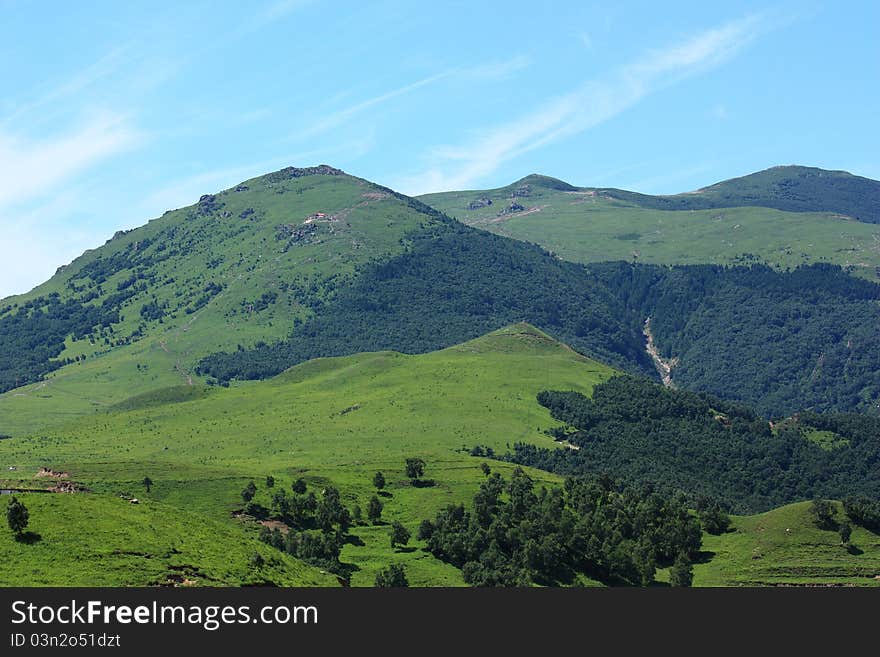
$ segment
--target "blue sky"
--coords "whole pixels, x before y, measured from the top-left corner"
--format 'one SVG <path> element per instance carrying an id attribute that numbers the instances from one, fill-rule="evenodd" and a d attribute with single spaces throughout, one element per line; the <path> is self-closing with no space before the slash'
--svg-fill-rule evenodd
<path id="1" fill-rule="evenodd" d="M 614 186 L 652 193 L 675 193 L 778 164 L 814 164 L 880 179 L 880 38 L 880 3 L 872 2 L 457 2 L 358 2 L 310 0 L 265 0 L 261 2 L 35 2 L 0 0 L 0 295 L 24 292 L 85 250 L 101 244 L 118 229 L 132 227 L 244 179 L 286 166 L 327 163 L 407 193 L 500 186 L 536 171 L 580 185 Z"/>

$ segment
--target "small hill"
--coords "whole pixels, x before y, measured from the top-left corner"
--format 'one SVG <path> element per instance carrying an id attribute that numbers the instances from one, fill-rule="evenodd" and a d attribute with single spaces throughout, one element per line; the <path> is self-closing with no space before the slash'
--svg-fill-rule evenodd
<path id="1" fill-rule="evenodd" d="M 140 489 L 137 505 L 115 494 L 20 494 L 16 497 L 29 509 L 31 534 L 26 542 L 15 541 L 5 522 L 0 527 L 0 558 L 5 566 L 0 571 L 0 586 L 250 586 L 271 584 L 295 587 L 310 586 L 338 586 L 335 577 L 271 549 L 258 540 L 256 531 L 245 532 L 231 523 L 217 521 L 179 507 L 145 498 Z M 256 569 L 251 561 L 254 554 L 259 554 L 265 559 L 265 566 Z"/>
<path id="2" fill-rule="evenodd" d="M 718 207 L 745 206 L 760 206 L 795 212 L 829 212 L 847 216 L 864 223 L 880 224 L 880 181 L 853 175 L 845 171 L 831 171 L 813 167 L 795 166 L 778 166 L 745 176 L 721 182 L 699 190 L 691 195 L 696 198 L 707 199 Z"/>
<path id="3" fill-rule="evenodd" d="M 837 531 L 817 529 L 810 515 L 811 502 L 798 502 L 755 516 L 733 517 L 731 531 L 717 536 L 704 535 L 703 548 L 705 560 L 694 565 L 694 586 L 880 586 L 880 536 L 854 525 L 849 549 L 842 545 Z M 835 503 L 839 522 L 847 520 L 839 503 Z"/>

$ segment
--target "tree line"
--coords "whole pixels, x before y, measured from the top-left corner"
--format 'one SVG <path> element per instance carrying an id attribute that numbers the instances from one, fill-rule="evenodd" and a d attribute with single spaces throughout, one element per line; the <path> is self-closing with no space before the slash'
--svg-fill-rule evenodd
<path id="1" fill-rule="evenodd" d="M 543 391 L 537 400 L 566 426 L 550 432 L 558 439 L 564 439 L 580 449 L 546 449 L 527 444 L 515 444 L 506 459 L 566 475 L 608 473 L 631 484 L 650 482 L 665 491 L 683 490 L 695 504 L 701 497 L 717 501 L 726 509 L 739 513 L 758 513 L 786 503 L 818 497 L 838 499 L 860 495 L 873 499 L 880 498 L 880 418 L 857 414 L 821 414 L 806 412 L 772 425 L 746 406 L 707 395 L 666 388 L 640 377 L 619 376 L 595 386 L 591 399 L 577 392 Z M 824 448 L 808 439 L 816 431 L 830 431 L 839 439 L 833 448 Z"/>

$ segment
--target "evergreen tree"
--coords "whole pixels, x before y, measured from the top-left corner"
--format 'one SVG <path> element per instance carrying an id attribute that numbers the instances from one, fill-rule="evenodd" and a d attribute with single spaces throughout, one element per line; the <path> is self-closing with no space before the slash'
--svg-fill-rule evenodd
<path id="1" fill-rule="evenodd" d="M 406 458 L 406 475 L 414 482 L 419 480 L 423 476 L 425 467 L 425 461 L 420 458 Z"/>
<path id="2" fill-rule="evenodd" d="M 409 583 L 403 565 L 397 564 L 391 564 L 377 574 L 375 582 L 375 587 L 396 588 L 408 587 Z"/>
<path id="3" fill-rule="evenodd" d="M 411 536 L 410 532 L 403 524 L 398 521 L 393 521 L 390 539 L 392 549 L 398 546 L 404 546 L 408 544 Z"/>
<path id="4" fill-rule="evenodd" d="M 16 538 L 20 538 L 24 530 L 27 526 L 29 522 L 29 512 L 25 505 L 14 496 L 10 500 L 7 507 L 7 521 L 9 526 Z"/>
<path id="5" fill-rule="evenodd" d="M 680 553 L 674 563 L 670 570 L 670 584 L 675 587 L 691 587 L 693 580 L 693 569 L 691 559 L 684 553 Z"/>
<path id="6" fill-rule="evenodd" d="M 367 518 L 375 525 L 381 517 L 384 505 L 376 496 L 372 496 L 368 503 L 367 510 Z"/>

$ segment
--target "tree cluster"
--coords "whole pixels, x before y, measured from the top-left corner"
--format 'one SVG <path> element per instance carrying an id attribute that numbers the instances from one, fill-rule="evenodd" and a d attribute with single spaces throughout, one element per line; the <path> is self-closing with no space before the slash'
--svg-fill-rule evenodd
<path id="1" fill-rule="evenodd" d="M 612 378 L 594 387 L 592 399 L 575 392 L 541 392 L 537 399 L 559 420 L 566 423 L 565 439 L 580 450 L 545 449 L 518 443 L 507 457 L 518 463 L 569 475 L 608 473 L 630 483 L 652 482 L 664 491 L 684 490 L 695 505 L 702 496 L 720 502 L 722 508 L 739 513 L 758 513 L 790 502 L 817 497 L 840 499 L 848 495 L 864 495 L 874 499 L 880 496 L 880 418 L 864 415 L 803 413 L 770 429 L 770 424 L 748 408 L 702 394 L 665 388 L 646 379 L 626 376 Z M 814 430 L 830 431 L 840 439 L 835 449 L 824 449 L 808 439 Z M 714 523 L 711 508 L 701 514 L 709 527 Z"/>
<path id="2" fill-rule="evenodd" d="M 533 583 L 551 585 L 574 582 L 578 573 L 612 584 L 647 586 L 653 582 L 658 567 L 678 564 L 678 585 L 689 585 L 689 564 L 698 555 L 701 544 L 701 528 L 681 499 L 661 495 L 649 489 L 619 488 L 608 478 L 597 480 L 570 477 L 562 487 L 536 489 L 534 482 L 521 468 L 516 468 L 508 482 L 497 473 L 490 474 L 475 495 L 470 508 L 453 504 L 420 525 L 418 538 L 427 541 L 428 549 L 438 558 L 461 568 L 466 581 L 473 586 L 527 586 Z"/>

